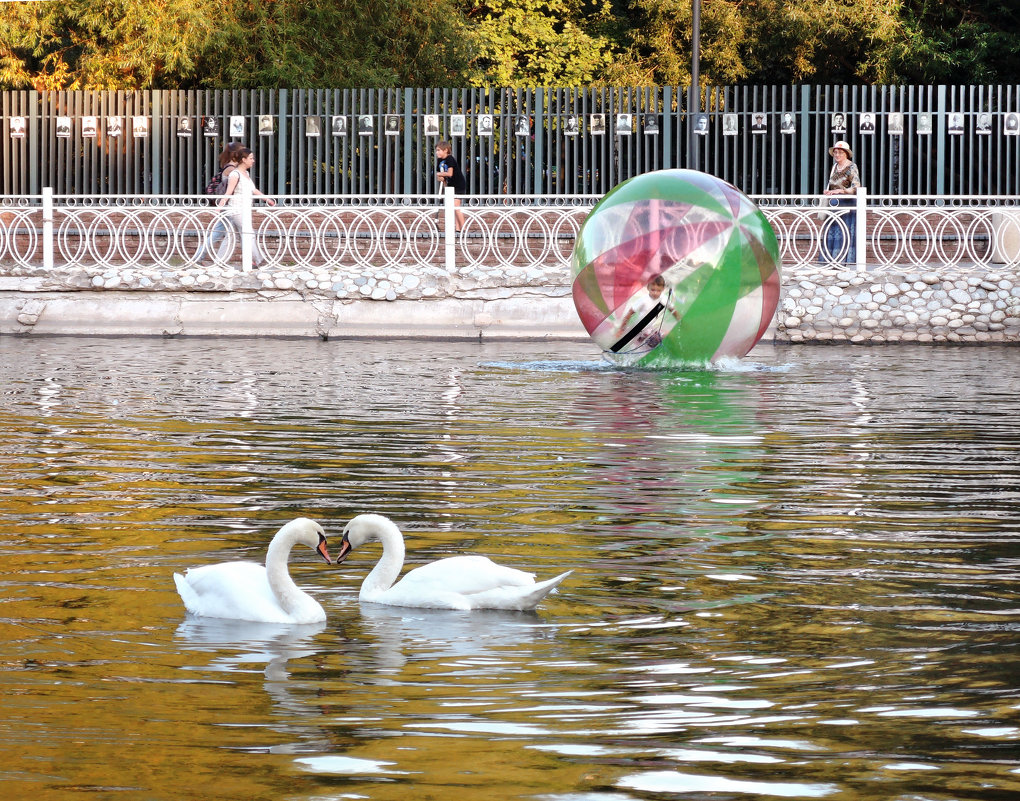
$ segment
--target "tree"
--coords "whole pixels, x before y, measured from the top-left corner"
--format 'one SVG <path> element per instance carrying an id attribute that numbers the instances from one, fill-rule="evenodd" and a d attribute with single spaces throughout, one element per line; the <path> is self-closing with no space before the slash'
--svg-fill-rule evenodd
<path id="1" fill-rule="evenodd" d="M 691 79 L 692 11 L 691 0 L 631 0 L 620 12 L 628 19 L 629 29 L 620 35 L 624 45 L 619 57 L 606 73 L 610 83 L 645 85 L 688 85 Z M 725 84 L 740 81 L 746 74 L 738 49 L 745 36 L 743 19 L 734 4 L 726 2 L 703 3 L 701 21 L 701 56 L 700 69 L 704 82 Z"/>
<path id="2" fill-rule="evenodd" d="M 905 0 L 902 14 L 904 33 L 885 53 L 897 80 L 922 83 L 1013 83 L 1020 72 L 1020 6 L 989 0 L 969 0 L 965 3 L 960 0 Z"/>
<path id="3" fill-rule="evenodd" d="M 597 82 L 613 59 L 614 43 L 604 30 L 612 23 L 612 8 L 607 0 L 597 0 L 592 5 L 580 0 L 474 0 L 464 10 L 470 24 L 475 54 L 466 76 L 468 86 L 582 86 Z"/>
<path id="4" fill-rule="evenodd" d="M 794 4 L 778 0 L 753 0 L 740 8 L 745 20 L 747 35 L 740 49 L 748 81 L 763 83 L 884 83 L 893 78 L 883 55 L 902 30 L 898 16 L 899 0 L 857 0 L 850 4 L 837 0 L 807 0 Z"/>
<path id="5" fill-rule="evenodd" d="M 139 89 L 157 86 L 175 86 L 193 79 L 198 55 L 205 47 L 223 9 L 211 0 L 69 0 L 65 2 L 9 3 L 0 11 L 0 83 L 11 88 L 31 87 L 37 89 Z"/>
<path id="6" fill-rule="evenodd" d="M 470 43 L 463 18 L 452 0 L 377 0 L 371 4 L 349 0 L 262 0 L 237 6 L 233 18 L 225 22 L 202 58 L 203 85 L 248 88 L 324 87 L 340 88 L 462 85 L 460 75 L 467 67 Z"/>

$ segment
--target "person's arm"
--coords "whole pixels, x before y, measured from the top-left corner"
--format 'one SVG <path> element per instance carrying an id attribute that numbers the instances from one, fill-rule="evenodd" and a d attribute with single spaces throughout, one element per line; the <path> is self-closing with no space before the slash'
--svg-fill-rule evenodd
<path id="1" fill-rule="evenodd" d="M 272 206 L 276 206 L 276 201 L 273 199 L 268 197 L 258 188 L 253 186 L 253 194 L 259 196 L 265 197 L 267 205 Z"/>
<path id="2" fill-rule="evenodd" d="M 857 190 L 861 185 L 860 174 L 856 164 L 852 164 L 849 171 L 850 185 L 838 191 L 841 194 L 856 194 Z"/>
<path id="3" fill-rule="evenodd" d="M 227 180 L 227 187 L 221 199 L 217 203 L 218 206 L 222 206 L 226 203 L 228 198 L 232 195 L 239 181 L 238 171 L 234 168 L 231 172 Z"/>

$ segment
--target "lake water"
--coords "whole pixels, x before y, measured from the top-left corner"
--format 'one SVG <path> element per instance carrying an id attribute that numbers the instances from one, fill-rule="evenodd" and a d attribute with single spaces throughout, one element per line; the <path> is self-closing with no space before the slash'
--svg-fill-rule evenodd
<path id="1" fill-rule="evenodd" d="M 1020 785 L 1020 348 L 760 347 L 747 358 L 706 372 L 626 372 L 601 364 L 591 344 L 245 340 L 21 339 L 0 337 L 0 785 L 4 799 L 378 799 L 625 801 L 632 799 L 1013 799 Z M 532 614 L 435 612 L 359 605 L 357 589 L 380 551 L 367 545 L 342 566 L 328 566 L 299 546 L 290 571 L 326 607 L 328 623 L 309 627 L 268 627 L 188 618 L 174 589 L 173 571 L 241 557 L 259 561 L 273 532 L 291 517 L 311 516 L 325 525 L 335 552 L 345 520 L 366 510 L 388 515 L 405 531 L 411 565 L 458 553 L 479 553 L 544 577 L 569 568 L 574 574 Z"/>

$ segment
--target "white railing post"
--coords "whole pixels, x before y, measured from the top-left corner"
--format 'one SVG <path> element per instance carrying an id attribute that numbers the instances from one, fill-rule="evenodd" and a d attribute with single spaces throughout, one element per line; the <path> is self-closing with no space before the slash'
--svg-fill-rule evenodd
<path id="1" fill-rule="evenodd" d="M 857 209 L 855 221 L 856 263 L 857 272 L 867 272 L 867 250 L 868 246 L 867 235 L 867 188 L 861 185 L 856 192 Z"/>
<path id="2" fill-rule="evenodd" d="M 54 212 L 53 191 L 51 187 L 44 187 L 42 191 L 42 231 L 43 265 L 45 270 L 52 271 L 54 264 Z"/>
<path id="3" fill-rule="evenodd" d="M 444 259 L 445 269 L 449 272 L 453 272 L 455 268 L 456 233 L 455 228 L 455 209 L 454 204 L 455 194 L 453 186 L 446 186 L 444 193 L 444 202 L 443 207 L 445 255 Z"/>
<path id="4" fill-rule="evenodd" d="M 242 229 L 241 236 L 242 271 L 246 273 L 252 271 L 253 261 L 253 247 L 255 235 L 253 224 L 251 232 Z"/>

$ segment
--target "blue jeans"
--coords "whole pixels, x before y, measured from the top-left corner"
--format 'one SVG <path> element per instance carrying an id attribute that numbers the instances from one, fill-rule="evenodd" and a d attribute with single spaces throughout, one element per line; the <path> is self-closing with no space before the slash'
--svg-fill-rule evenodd
<path id="1" fill-rule="evenodd" d="M 193 260 L 200 263 L 210 251 L 214 251 L 217 245 L 226 236 L 226 226 L 227 224 L 225 216 L 221 216 L 214 225 L 207 240 L 205 240 Z"/>
<path id="2" fill-rule="evenodd" d="M 829 200 L 829 206 L 851 207 L 855 210 L 832 217 L 825 221 L 822 231 L 822 245 L 819 257 L 819 262 L 829 262 L 856 263 L 856 199 L 844 198 Z"/>
<path id="3" fill-rule="evenodd" d="M 222 259 L 223 255 L 215 251 L 217 246 L 226 236 L 228 224 L 234 228 L 238 236 L 242 235 L 241 226 L 236 217 L 228 214 L 220 217 L 214 225 L 207 240 L 202 245 L 193 260 L 197 263 L 201 262 L 209 252 L 214 252 L 215 258 Z M 253 264 L 258 267 L 265 259 L 253 238 L 252 250 L 253 254 Z"/>

